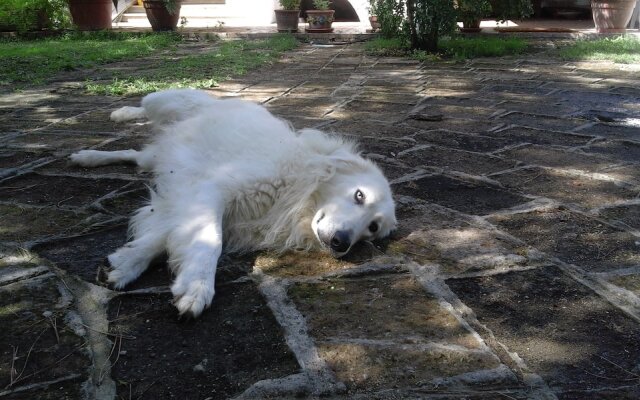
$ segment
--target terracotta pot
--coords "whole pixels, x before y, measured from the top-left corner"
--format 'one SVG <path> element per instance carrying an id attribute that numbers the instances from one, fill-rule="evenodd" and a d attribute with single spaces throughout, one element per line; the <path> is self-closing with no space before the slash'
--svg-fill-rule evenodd
<path id="1" fill-rule="evenodd" d="M 71 13 L 73 22 L 79 30 L 98 30 L 111 29 L 112 19 L 111 17 L 113 4 L 111 0 L 68 0 L 70 13 Z"/>
<path id="2" fill-rule="evenodd" d="M 171 31 L 176 29 L 180 16 L 180 10 L 181 6 L 180 2 L 177 2 L 176 9 L 173 14 L 169 13 L 163 0 L 143 0 L 143 4 L 148 19 L 151 25 L 153 31 Z"/>
<path id="3" fill-rule="evenodd" d="M 381 25 L 379 21 L 378 20 L 378 16 L 374 15 L 370 16 L 369 17 L 370 25 L 374 31 L 380 29 Z"/>
<path id="4" fill-rule="evenodd" d="M 636 2 L 636 0 L 591 0 L 591 5 L 596 31 L 600 33 L 607 33 L 624 32 L 631 18 Z"/>
<path id="5" fill-rule="evenodd" d="M 277 27 L 278 32 L 297 32 L 300 14 L 300 10 L 275 10 L 276 21 Z"/>
<path id="6" fill-rule="evenodd" d="M 335 10 L 307 10 L 307 20 L 308 26 L 306 29 L 307 32 L 314 33 L 328 33 L 333 32 L 332 24 L 334 17 Z"/>

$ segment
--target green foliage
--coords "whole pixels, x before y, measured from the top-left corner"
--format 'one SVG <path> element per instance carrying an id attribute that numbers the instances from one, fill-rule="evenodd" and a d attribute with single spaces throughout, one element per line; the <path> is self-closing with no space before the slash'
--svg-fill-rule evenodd
<path id="1" fill-rule="evenodd" d="M 526 51 L 527 44 L 524 40 L 516 38 L 500 38 L 486 37 L 474 38 L 453 37 L 439 39 L 439 53 L 445 58 L 457 60 L 469 59 L 479 57 L 498 57 L 510 55 L 519 54 Z M 434 61 L 440 59 L 436 55 L 419 50 L 411 50 L 404 41 L 398 38 L 387 39 L 383 38 L 378 38 L 365 43 L 365 50 L 368 54 L 380 56 L 408 56 L 423 61 Z"/>
<path id="2" fill-rule="evenodd" d="M 378 15 L 378 21 L 381 25 L 380 30 L 382 36 L 386 38 L 402 37 L 404 33 L 403 30 L 403 26 L 405 22 L 405 16 L 406 16 L 404 0 L 373 0 L 369 3 L 371 4 L 371 9 L 377 11 L 374 13 L 370 11 L 371 15 Z"/>
<path id="3" fill-rule="evenodd" d="M 457 16 L 452 0 L 408 0 L 407 5 L 407 11 L 410 34 L 411 49 L 424 50 L 435 53 L 438 49 L 438 41 L 442 36 L 450 34 L 454 32 L 456 28 Z"/>
<path id="4" fill-rule="evenodd" d="M 627 64 L 634 63 L 640 63 L 640 39 L 630 36 L 622 36 L 615 38 L 606 38 L 595 40 L 587 40 L 575 42 L 574 44 L 564 47 L 559 50 L 560 57 L 567 60 L 605 60 L 614 62 Z"/>
<path id="5" fill-rule="evenodd" d="M 313 0 L 312 2 L 315 9 L 318 10 L 326 10 L 330 9 L 331 1 L 329 0 Z"/>
<path id="6" fill-rule="evenodd" d="M 164 3 L 166 8 L 169 13 L 169 14 L 174 15 L 178 10 L 180 2 L 180 0 L 163 0 Z"/>
<path id="7" fill-rule="evenodd" d="M 532 0 L 491 0 L 491 6 L 494 14 L 499 20 L 503 21 L 511 19 L 522 19 L 530 16 L 533 12 Z"/>
<path id="8" fill-rule="evenodd" d="M 87 83 L 87 90 L 94 94 L 121 95 L 139 95 L 170 88 L 188 87 L 193 88 L 209 88 L 217 86 L 219 82 L 245 73 L 262 65 L 272 63 L 282 52 L 290 50 L 298 46 L 299 42 L 292 35 L 281 35 L 267 39 L 254 41 L 242 40 L 224 42 L 219 46 L 206 53 L 180 58 L 170 63 L 162 63 L 157 68 L 146 71 L 141 71 L 132 75 L 115 77 L 112 82 L 107 84 L 91 82 Z"/>
<path id="9" fill-rule="evenodd" d="M 459 19 L 464 23 L 470 22 L 476 20 L 486 17 L 490 14 L 492 10 L 490 2 L 487 0 L 458 0 L 456 9 Z"/>
<path id="10" fill-rule="evenodd" d="M 279 0 L 280 5 L 281 5 L 284 10 L 299 10 L 300 8 L 300 4 L 301 0 Z"/>
<path id="11" fill-rule="evenodd" d="M 41 83 L 55 74 L 64 71 L 93 67 L 110 62 L 143 56 L 165 49 L 169 48 L 181 40 L 180 35 L 170 34 L 120 34 L 104 32 L 89 34 L 72 33 L 53 39 L 27 40 L 0 40 L 0 85 L 11 84 L 24 84 L 28 85 Z"/>
<path id="12" fill-rule="evenodd" d="M 68 28 L 71 24 L 68 10 L 66 0 L 0 0 L 0 28 L 11 30 L 16 30 L 21 33 L 34 30 L 47 29 L 59 29 Z"/>

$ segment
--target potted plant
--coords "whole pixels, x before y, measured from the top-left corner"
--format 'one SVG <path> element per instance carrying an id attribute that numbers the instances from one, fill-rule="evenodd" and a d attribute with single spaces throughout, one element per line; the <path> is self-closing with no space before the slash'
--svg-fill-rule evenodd
<path id="1" fill-rule="evenodd" d="M 368 8 L 370 25 L 371 25 L 373 31 L 377 31 L 381 26 L 380 22 L 378 20 L 378 4 L 377 4 L 379 0 L 369 0 L 369 6 Z"/>
<path id="2" fill-rule="evenodd" d="M 335 10 L 329 9 L 331 2 L 328 0 L 313 0 L 314 10 L 307 10 L 307 20 L 308 26 L 305 30 L 310 33 L 328 33 L 333 32 L 332 23 L 334 20 L 334 16 Z"/>
<path id="3" fill-rule="evenodd" d="M 69 8 L 74 25 L 80 30 L 98 30 L 111 29 L 112 21 L 112 10 L 113 4 L 117 4 L 117 0 L 103 0 L 68 0 Z"/>
<path id="4" fill-rule="evenodd" d="M 178 24 L 181 5 L 181 0 L 143 0 L 143 5 L 148 19 L 151 25 L 153 31 L 168 31 L 175 30 Z"/>
<path id="5" fill-rule="evenodd" d="M 277 27 L 278 32 L 298 32 L 298 25 L 300 14 L 300 0 L 279 0 L 280 5 L 282 6 L 282 10 L 275 10 L 275 14 Z"/>
<path id="6" fill-rule="evenodd" d="M 481 30 L 480 25 L 482 19 L 490 14 L 492 10 L 491 5 L 488 0 L 458 0 L 456 9 L 459 20 L 462 22 L 463 26 L 460 30 L 463 32 L 478 32 Z"/>
<path id="7" fill-rule="evenodd" d="M 591 6 L 593 18 L 597 33 L 608 33 L 625 32 L 627 26 L 632 16 L 636 4 L 636 0 L 591 0 Z"/>

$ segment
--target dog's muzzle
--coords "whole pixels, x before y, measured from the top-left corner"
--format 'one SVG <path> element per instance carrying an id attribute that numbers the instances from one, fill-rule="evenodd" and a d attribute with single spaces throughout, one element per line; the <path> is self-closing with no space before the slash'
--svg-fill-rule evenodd
<path id="1" fill-rule="evenodd" d="M 346 254 L 352 245 L 351 234 L 348 230 L 339 230 L 332 233 L 326 232 L 319 232 L 318 237 L 323 244 L 325 246 L 330 249 L 333 256 L 338 258 Z"/>

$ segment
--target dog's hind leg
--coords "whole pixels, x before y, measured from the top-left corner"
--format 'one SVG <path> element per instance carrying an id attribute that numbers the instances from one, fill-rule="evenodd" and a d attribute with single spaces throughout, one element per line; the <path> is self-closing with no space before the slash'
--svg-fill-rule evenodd
<path id="1" fill-rule="evenodd" d="M 146 118 L 147 116 L 146 112 L 144 107 L 139 107 L 125 106 L 113 111 L 110 115 L 110 119 L 115 122 L 122 122 L 137 119 Z"/>
<path id="2" fill-rule="evenodd" d="M 217 265 L 222 249 L 222 222 L 224 207 L 222 199 L 218 196 L 214 187 L 204 188 L 192 198 L 191 203 L 187 206 L 183 203 L 182 207 L 188 207 L 180 213 L 180 222 L 171 233 L 167 241 L 167 248 L 172 266 L 176 277 L 171 289 L 174 296 L 174 302 L 180 314 L 189 314 L 196 317 L 211 303 L 215 293 L 215 276 Z"/>

